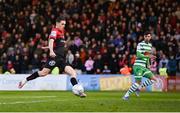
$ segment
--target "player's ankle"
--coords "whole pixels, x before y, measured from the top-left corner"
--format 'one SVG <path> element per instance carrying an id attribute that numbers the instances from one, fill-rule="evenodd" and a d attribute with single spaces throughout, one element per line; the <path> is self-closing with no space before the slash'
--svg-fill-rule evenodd
<path id="1" fill-rule="evenodd" d="M 125 97 L 129 97 L 129 93 L 127 93 L 123 96 Z"/>

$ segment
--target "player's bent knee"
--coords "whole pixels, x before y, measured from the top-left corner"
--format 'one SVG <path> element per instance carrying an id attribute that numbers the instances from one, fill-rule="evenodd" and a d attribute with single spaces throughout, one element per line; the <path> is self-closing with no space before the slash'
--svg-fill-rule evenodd
<path id="1" fill-rule="evenodd" d="M 46 76 L 47 74 L 45 72 L 39 71 L 39 76 L 42 77 Z"/>
<path id="2" fill-rule="evenodd" d="M 49 70 L 43 69 L 43 70 L 38 72 L 39 76 L 43 77 L 49 74 Z"/>
<path id="3" fill-rule="evenodd" d="M 70 66 L 66 66 L 64 71 L 72 77 L 76 77 L 76 71 Z"/>

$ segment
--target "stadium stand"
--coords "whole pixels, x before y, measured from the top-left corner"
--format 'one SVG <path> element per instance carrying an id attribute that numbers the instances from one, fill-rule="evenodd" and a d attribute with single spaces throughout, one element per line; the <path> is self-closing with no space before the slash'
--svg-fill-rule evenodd
<path id="1" fill-rule="evenodd" d="M 67 61 L 71 61 L 71 65 L 76 68 L 82 73 L 86 73 L 85 63 L 91 56 L 93 65 L 92 65 L 90 73 L 103 73 L 104 67 L 108 68 L 113 75 L 119 73 L 121 68 L 125 65 L 132 67 L 135 57 L 135 52 L 137 43 L 142 40 L 144 31 L 149 30 L 153 35 L 152 43 L 154 47 L 154 53 L 158 58 L 154 61 L 157 65 L 156 68 L 152 68 L 154 73 L 159 73 L 158 69 L 162 67 L 162 63 L 166 63 L 166 67 L 170 76 L 176 76 L 176 72 L 180 72 L 180 16 L 180 8 L 178 5 L 178 1 L 174 0 L 163 0 L 159 1 L 153 0 L 119 0 L 115 1 L 105 0 L 50 0 L 46 1 L 40 0 L 2 0 L 0 3 L 0 58 L 1 73 L 10 72 L 19 74 L 32 73 L 33 70 L 41 69 L 47 59 L 48 54 L 48 50 L 43 50 L 40 48 L 47 45 L 48 35 L 57 17 L 63 15 L 67 18 L 66 37 L 68 40 L 67 44 L 69 47 L 69 53 L 67 57 Z"/>

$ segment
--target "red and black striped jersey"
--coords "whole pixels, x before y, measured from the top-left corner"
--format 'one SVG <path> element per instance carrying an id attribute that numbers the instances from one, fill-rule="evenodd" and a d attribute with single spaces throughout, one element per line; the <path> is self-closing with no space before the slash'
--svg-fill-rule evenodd
<path id="1" fill-rule="evenodd" d="M 64 35 L 65 31 L 63 30 L 61 30 L 57 28 L 53 28 L 51 31 L 50 35 L 49 36 L 50 39 L 60 39 L 58 38 L 64 39 Z"/>
<path id="2" fill-rule="evenodd" d="M 63 47 L 64 47 L 65 43 L 65 39 L 64 35 L 65 31 L 63 30 L 61 30 L 57 28 L 53 28 L 51 31 L 50 36 L 49 34 L 49 39 L 54 39 L 54 45 L 53 43 L 54 47 L 54 48 Z"/>

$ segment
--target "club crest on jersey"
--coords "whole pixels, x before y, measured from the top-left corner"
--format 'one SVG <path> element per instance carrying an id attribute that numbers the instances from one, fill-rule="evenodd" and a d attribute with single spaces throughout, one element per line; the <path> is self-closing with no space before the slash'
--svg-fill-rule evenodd
<path id="1" fill-rule="evenodd" d="M 56 37 L 57 34 L 56 31 L 52 31 L 50 35 L 51 36 Z"/>
<path id="2" fill-rule="evenodd" d="M 53 60 L 52 59 L 49 63 L 50 66 L 54 66 L 56 62 Z"/>

